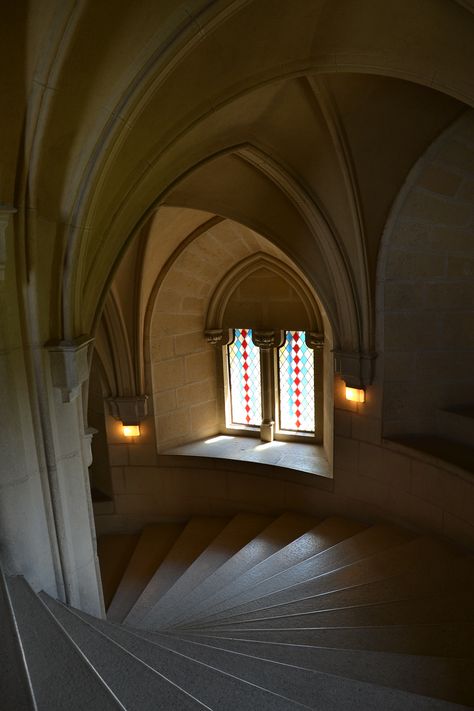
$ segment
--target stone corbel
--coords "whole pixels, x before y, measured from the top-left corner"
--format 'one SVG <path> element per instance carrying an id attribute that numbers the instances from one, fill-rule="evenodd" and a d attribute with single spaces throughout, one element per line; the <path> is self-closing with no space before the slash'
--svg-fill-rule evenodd
<path id="1" fill-rule="evenodd" d="M 17 211 L 15 207 L 4 205 L 0 205 L 0 282 L 5 281 L 6 269 L 6 233 L 12 217 Z"/>
<path id="2" fill-rule="evenodd" d="M 315 350 L 322 350 L 324 347 L 324 333 L 311 332 L 307 331 L 305 334 L 305 340 L 306 344 L 310 349 Z"/>
<path id="3" fill-rule="evenodd" d="M 62 403 L 68 403 L 73 401 L 79 394 L 82 384 L 88 379 L 89 373 L 89 364 L 88 359 L 89 347 L 93 340 L 90 336 L 83 336 L 71 341 L 61 341 L 51 342 L 45 346 L 49 353 L 53 386 L 61 390 Z"/>
<path id="4" fill-rule="evenodd" d="M 88 427 L 85 431 L 82 436 L 82 452 L 85 463 L 88 468 L 92 465 L 93 458 L 92 453 L 92 440 L 94 435 L 97 434 L 98 430 L 92 427 Z"/>
<path id="5" fill-rule="evenodd" d="M 284 339 L 284 332 L 279 330 L 252 330 L 252 338 L 254 345 L 263 350 L 267 350 L 280 347 L 283 343 Z"/>
<path id="6" fill-rule="evenodd" d="M 138 396 L 107 398 L 110 414 L 124 425 L 136 425 L 146 418 L 148 413 L 148 395 L 136 395 Z"/>
<path id="7" fill-rule="evenodd" d="M 232 342 L 233 336 L 233 329 L 205 329 L 204 334 L 205 338 L 210 345 L 222 347 L 228 345 Z"/>
<path id="8" fill-rule="evenodd" d="M 374 374 L 374 365 L 377 355 L 373 353 L 350 352 L 334 351 L 335 365 L 335 370 L 345 382 L 347 387 L 360 389 L 364 389 L 372 383 Z"/>

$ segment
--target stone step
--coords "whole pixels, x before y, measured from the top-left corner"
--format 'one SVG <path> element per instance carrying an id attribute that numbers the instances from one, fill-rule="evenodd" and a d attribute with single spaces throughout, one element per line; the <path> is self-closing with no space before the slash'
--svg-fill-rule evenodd
<path id="1" fill-rule="evenodd" d="M 436 570 L 443 565 L 448 565 L 453 556 L 452 547 L 429 538 L 422 537 L 388 549 L 328 572 L 310 580 L 246 603 L 194 623 L 193 627 L 228 618 L 235 615 L 251 613 L 256 610 L 266 610 L 279 605 L 299 602 L 318 595 L 346 589 L 396 576 L 404 573 L 421 569 L 428 570 Z M 455 556 L 460 554 L 457 550 Z"/>
<path id="2" fill-rule="evenodd" d="M 417 694 L 447 700 L 452 702 L 474 706 L 474 660 L 397 654 L 397 653 L 337 649 L 223 639 L 201 636 L 193 640 L 155 633 L 150 638 L 168 648 L 177 649 L 189 656 L 198 658 L 220 668 L 220 657 L 217 653 L 222 650 L 251 658 L 264 659 L 300 668 L 332 674 L 384 686 L 391 687 Z M 229 659 L 233 659 L 235 655 L 229 655 Z"/>
<path id="3" fill-rule="evenodd" d="M 113 598 L 107 611 L 107 618 L 116 621 L 122 621 L 128 613 L 177 539 L 184 529 L 184 524 L 174 523 L 158 523 L 145 526 L 138 540 Z"/>
<path id="4" fill-rule="evenodd" d="M 56 620 L 39 598 L 22 578 L 16 577 L 7 580 L 34 695 L 37 711 L 51 711 L 55 709 L 68 709 L 68 711 L 110 711 L 124 708 L 62 627 L 57 624 Z"/>
<path id="5" fill-rule="evenodd" d="M 183 574 L 169 589 L 155 606 L 148 611 L 140 624 L 158 626 L 167 624 L 170 618 L 179 611 L 187 609 L 186 595 L 193 590 L 210 575 L 220 568 L 224 563 L 264 529 L 272 521 L 268 517 L 256 514 L 241 513 L 235 516 L 210 544 L 187 569 Z"/>
<path id="6" fill-rule="evenodd" d="M 130 534 L 109 534 L 100 536 L 97 542 L 97 549 L 101 573 L 105 608 L 107 609 L 117 589 L 138 541 L 140 536 L 139 532 Z"/>
<path id="7" fill-rule="evenodd" d="M 224 709 L 231 707 L 237 711 L 256 709 L 260 711 L 295 711 L 303 706 L 279 695 L 238 678 L 237 671 L 225 672 L 217 670 L 208 665 L 151 643 L 122 627 L 110 622 L 95 619 L 66 607 L 49 598 L 47 603 L 104 677 L 107 678 L 129 711 L 146 711 L 157 708 L 172 711 L 191 708 Z"/>
<path id="8" fill-rule="evenodd" d="M 391 710 L 402 709 L 417 711 L 426 711 L 454 709 L 459 706 L 431 697 L 424 697 L 400 690 L 313 670 L 251 656 L 207 648 L 206 652 L 182 640 L 167 637 L 166 643 L 138 633 L 127 633 L 120 629 L 111 630 L 105 631 L 151 665 L 157 665 L 161 669 L 168 658 L 162 654 L 167 650 L 175 651 L 174 665 L 178 659 L 192 660 L 200 666 L 233 676 L 250 684 L 262 687 L 283 698 L 287 706 L 275 704 L 272 708 L 292 709 L 295 702 L 307 708 L 322 708 L 326 710 L 361 709 L 372 711 L 382 708 Z M 238 695 L 225 703 L 223 695 L 207 697 L 206 701 L 213 708 L 238 708 L 239 690 Z M 242 708 L 266 708 L 259 699 L 251 697 L 248 705 Z"/>
<path id="9" fill-rule="evenodd" d="M 140 660 L 120 645 L 114 643 L 99 631 L 97 625 L 101 622 L 92 617 L 93 625 L 85 621 L 72 609 L 57 602 L 44 593 L 40 593 L 41 598 L 59 624 L 65 629 L 97 672 L 112 690 L 127 711 L 154 711 L 159 703 L 159 708 L 168 711 L 179 709 L 195 711 L 206 707 L 186 691 L 169 681 L 163 673 L 158 672 Z"/>
<path id="10" fill-rule="evenodd" d="M 232 597 L 227 607 L 234 606 L 234 612 L 244 612 L 265 607 L 274 602 L 278 602 L 294 594 L 292 590 L 295 586 L 305 583 L 331 571 L 388 550 L 392 547 L 408 542 L 413 536 L 399 528 L 380 524 L 373 526 L 345 539 L 326 550 L 296 565 L 261 582 L 249 590 L 239 588 L 239 594 Z M 198 626 L 209 625 L 211 614 L 216 614 L 213 608 L 208 616 L 201 615 Z M 221 601 L 218 612 L 220 620 L 225 614 L 227 602 Z M 271 600 L 262 600 L 271 596 Z M 297 600 L 299 592 L 294 596 Z M 245 608 L 241 609 L 246 602 Z"/>
<path id="11" fill-rule="evenodd" d="M 267 629 L 295 629 L 302 628 L 350 626 L 354 627 L 395 625 L 400 624 L 427 624 L 437 622 L 474 622 L 474 607 L 471 593 L 458 592 L 452 595 L 428 597 L 414 600 L 375 603 L 355 606 L 327 608 L 301 614 L 293 614 L 291 604 L 281 610 L 278 616 L 237 621 L 229 620 L 223 621 L 219 624 L 205 628 L 210 631 L 259 628 L 263 626 Z"/>
<path id="12" fill-rule="evenodd" d="M 470 623 L 419 624 L 417 625 L 401 625 L 353 627 L 316 627 L 309 629 L 305 628 L 269 629 L 265 628 L 211 632 L 205 632 L 206 636 L 218 639 L 242 640 L 291 645 L 329 647 L 336 649 L 369 650 L 380 652 L 391 652 L 403 654 L 474 659 L 474 649 L 472 642 L 474 635 L 474 625 Z M 189 632 L 185 636 L 190 639 L 201 636 L 203 632 Z"/>
<path id="13" fill-rule="evenodd" d="M 232 623 L 242 621 L 260 620 L 273 617 L 280 614 L 286 609 L 290 609 L 292 614 L 299 614 L 323 609 L 329 607 L 340 607 L 414 599 L 431 595 L 435 589 L 438 595 L 461 590 L 470 590 L 474 593 L 474 568 L 472 560 L 439 561 L 435 568 L 420 563 L 420 567 L 417 571 L 342 588 L 314 594 L 305 598 L 272 605 L 249 612 L 234 614 L 231 609 L 226 616 L 220 618 L 220 622 Z"/>
<path id="14" fill-rule="evenodd" d="M 229 585 L 222 587 L 212 598 L 207 600 L 207 607 L 217 613 L 221 610 L 225 610 L 232 606 L 232 602 L 235 598 L 237 604 L 243 591 L 251 591 L 257 584 L 306 560 L 318 554 L 345 539 L 365 529 L 366 525 L 339 517 L 332 517 L 327 519 L 252 567 Z M 186 619 L 192 619 L 188 610 L 187 615 L 180 617 L 181 623 Z M 169 618 L 168 622 L 173 624 L 173 618 Z"/>
<path id="15" fill-rule="evenodd" d="M 280 516 L 270 523 L 266 528 L 191 592 L 186 596 L 186 609 L 192 612 L 193 617 L 208 606 L 220 589 L 236 580 L 248 570 L 273 554 L 315 526 L 317 522 L 314 518 L 302 515 L 290 513 L 285 513 Z"/>
<path id="16" fill-rule="evenodd" d="M 188 522 L 159 567 L 136 601 L 123 621 L 130 625 L 137 625 L 146 614 L 171 587 L 202 552 L 229 522 L 229 518 L 207 517 L 194 517 Z"/>
<path id="17" fill-rule="evenodd" d="M 0 630 L 2 631 L 0 649 L 0 677 L 1 699 L 2 708 L 6 711 L 33 711 L 35 707 L 32 687 L 25 661 L 24 653 L 10 595 L 3 572 L 0 567 Z"/>

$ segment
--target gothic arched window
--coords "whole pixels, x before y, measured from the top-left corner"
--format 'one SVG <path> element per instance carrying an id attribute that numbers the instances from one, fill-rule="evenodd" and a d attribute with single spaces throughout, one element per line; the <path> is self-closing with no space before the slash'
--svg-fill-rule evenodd
<path id="1" fill-rule="evenodd" d="M 261 379 L 260 356 L 259 348 L 252 342 L 252 330 L 243 328 L 234 330 L 234 338 L 227 348 L 227 355 L 230 391 L 231 422 L 235 425 L 254 426 L 260 426 L 262 417 L 261 394 Z"/>
<path id="2" fill-rule="evenodd" d="M 283 345 L 278 350 L 278 378 L 279 426 L 281 430 L 293 432 L 305 432 L 315 434 L 315 408 L 314 351 L 308 347 L 303 332 L 299 331 L 287 331 Z"/>
<path id="3" fill-rule="evenodd" d="M 228 344 L 224 348 L 223 358 L 226 418 L 226 428 L 245 432 L 260 431 L 263 439 L 303 437 L 318 439 L 322 430 L 322 397 L 318 398 L 316 393 L 322 394 L 322 360 L 319 339 L 309 338 L 305 332 L 297 330 L 275 332 L 271 331 L 254 331 L 250 328 L 235 328 L 230 331 Z"/>

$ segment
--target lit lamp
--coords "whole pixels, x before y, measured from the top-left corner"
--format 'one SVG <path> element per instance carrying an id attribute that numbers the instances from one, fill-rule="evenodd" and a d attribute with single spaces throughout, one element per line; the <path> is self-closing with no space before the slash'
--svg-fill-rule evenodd
<path id="1" fill-rule="evenodd" d="M 365 403 L 365 390 L 356 388 L 348 387 L 346 385 L 345 393 L 346 391 L 346 399 L 350 401 L 361 403 Z"/>
<path id="2" fill-rule="evenodd" d="M 122 424 L 123 430 L 123 435 L 126 437 L 135 437 L 140 436 L 140 427 L 138 424 L 132 425 L 128 425 Z"/>

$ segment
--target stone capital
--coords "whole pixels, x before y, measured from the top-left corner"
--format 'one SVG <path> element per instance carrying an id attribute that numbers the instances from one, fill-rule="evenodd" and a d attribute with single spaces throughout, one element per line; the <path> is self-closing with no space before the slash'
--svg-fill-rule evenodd
<path id="1" fill-rule="evenodd" d="M 254 344 L 261 349 L 264 350 L 275 348 L 283 344 L 283 331 L 277 330 L 252 330 L 252 339 Z"/>
<path id="2" fill-rule="evenodd" d="M 81 386 L 89 378 L 89 347 L 93 341 L 92 337 L 84 335 L 71 341 L 52 341 L 45 345 L 49 353 L 53 386 L 61 390 L 62 402 L 67 403 L 72 402 L 79 394 Z"/>
<path id="3" fill-rule="evenodd" d="M 322 350 L 324 347 L 324 333 L 311 332 L 307 331 L 305 333 L 305 339 L 306 345 L 310 348 L 314 350 Z"/>
<path id="4" fill-rule="evenodd" d="M 209 344 L 216 346 L 225 346 L 231 343 L 233 337 L 233 333 L 232 329 L 205 329 L 204 334 L 205 338 Z"/>

